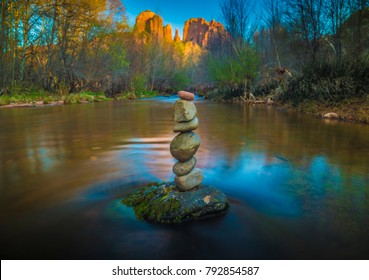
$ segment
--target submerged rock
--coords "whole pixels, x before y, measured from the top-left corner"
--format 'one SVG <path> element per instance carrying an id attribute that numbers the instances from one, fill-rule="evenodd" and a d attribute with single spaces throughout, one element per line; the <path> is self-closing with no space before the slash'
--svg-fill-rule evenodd
<path id="1" fill-rule="evenodd" d="M 187 122 L 192 120 L 196 117 L 197 111 L 195 106 L 193 102 L 185 100 L 180 99 L 175 102 L 174 107 L 174 120 L 177 122 Z"/>
<path id="2" fill-rule="evenodd" d="M 186 132 L 178 134 L 175 138 L 174 138 L 170 144 L 170 152 L 173 157 L 179 161 L 183 162 L 188 160 L 195 155 L 199 147 L 201 142 L 200 138 L 196 133 L 192 132 Z"/>
<path id="3" fill-rule="evenodd" d="M 197 129 L 197 128 L 199 124 L 198 119 L 196 116 L 194 119 L 188 122 L 181 122 L 176 124 L 173 129 L 174 132 L 184 132 L 191 131 Z"/>
<path id="4" fill-rule="evenodd" d="M 180 223 L 180 222 L 196 220 L 224 213 L 228 209 L 229 205 L 227 198 L 220 190 L 210 186 L 200 186 L 189 191 L 183 192 L 177 189 L 174 185 L 174 183 L 167 183 L 160 185 L 147 187 L 128 197 L 123 200 L 123 203 L 128 206 L 133 206 L 136 216 L 140 219 L 155 223 Z"/>
<path id="5" fill-rule="evenodd" d="M 198 168 L 196 168 L 189 173 L 189 174 L 182 176 L 176 176 L 175 179 L 175 184 L 177 187 L 178 188 L 183 191 L 187 191 L 192 189 L 198 186 L 202 183 L 203 179 L 203 175 L 202 171 Z"/>
<path id="6" fill-rule="evenodd" d="M 178 162 L 175 164 L 174 165 L 172 169 L 173 173 L 177 175 L 178 176 L 182 176 L 187 174 L 191 172 L 194 168 L 197 162 L 197 158 L 193 157 L 188 160 L 184 162 Z"/>

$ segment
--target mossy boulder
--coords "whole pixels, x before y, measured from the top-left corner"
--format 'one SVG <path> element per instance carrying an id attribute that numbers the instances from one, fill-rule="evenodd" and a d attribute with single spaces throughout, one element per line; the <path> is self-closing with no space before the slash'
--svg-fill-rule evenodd
<path id="1" fill-rule="evenodd" d="M 136 216 L 140 219 L 155 223 L 178 223 L 200 219 L 224 213 L 228 209 L 229 205 L 227 198 L 220 190 L 210 186 L 204 186 L 202 185 L 189 191 L 183 192 L 176 188 L 173 182 L 169 183 L 165 183 L 158 186 L 151 186 L 144 188 L 124 199 L 123 203 L 128 206 L 133 206 Z"/>

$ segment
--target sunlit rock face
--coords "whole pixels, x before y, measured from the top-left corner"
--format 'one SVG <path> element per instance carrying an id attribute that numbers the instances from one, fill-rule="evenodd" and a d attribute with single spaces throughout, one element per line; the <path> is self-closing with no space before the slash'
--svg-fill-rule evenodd
<path id="1" fill-rule="evenodd" d="M 174 41 L 176 42 L 180 42 L 181 40 L 181 38 L 180 38 L 178 29 L 175 30 L 175 34 Z"/>
<path id="2" fill-rule="evenodd" d="M 171 25 L 167 24 L 169 25 L 164 26 L 163 29 L 163 37 L 164 41 L 168 41 L 168 42 L 172 40 L 172 29 Z"/>
<path id="3" fill-rule="evenodd" d="M 146 11 L 142 12 L 137 16 L 134 30 L 136 34 L 140 35 L 143 34 L 151 36 L 153 38 L 161 40 L 170 41 L 172 40 L 172 28 L 169 24 L 163 27 L 163 19 L 158 15 L 151 11 Z"/>
<path id="4" fill-rule="evenodd" d="M 208 22 L 202 18 L 191 18 L 185 22 L 183 37 L 183 42 L 193 42 L 197 44 L 202 47 L 208 47 L 212 40 L 216 40 L 227 34 L 223 25 L 213 20 Z"/>
<path id="5" fill-rule="evenodd" d="M 184 26 L 183 41 L 185 43 L 185 47 L 192 52 L 196 51 L 197 46 L 204 49 L 208 48 L 213 44 L 218 44 L 220 39 L 221 40 L 227 36 L 224 26 L 220 23 L 213 20 L 209 22 L 202 18 L 193 18 L 186 21 Z M 161 41 L 172 42 L 182 42 L 178 31 L 176 28 L 174 39 L 172 36 L 172 28 L 170 24 L 163 26 L 163 18 L 151 11 L 147 10 L 142 12 L 137 16 L 135 26 L 134 28 L 135 34 L 147 39 L 157 39 Z"/>

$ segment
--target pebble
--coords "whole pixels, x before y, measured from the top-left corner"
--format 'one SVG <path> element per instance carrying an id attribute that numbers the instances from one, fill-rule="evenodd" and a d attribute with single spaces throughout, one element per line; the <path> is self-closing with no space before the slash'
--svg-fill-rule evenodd
<path id="1" fill-rule="evenodd" d="M 197 158 L 193 157 L 188 160 L 184 162 L 178 162 L 174 165 L 172 169 L 174 174 L 175 173 L 178 176 L 183 176 L 191 172 L 194 168 L 197 162 Z"/>
<path id="2" fill-rule="evenodd" d="M 185 100 L 177 100 L 174 105 L 174 120 L 177 122 L 187 122 L 192 120 L 196 117 L 197 111 L 195 106 L 193 102 Z"/>
<path id="3" fill-rule="evenodd" d="M 192 189 L 198 186 L 202 183 L 203 179 L 203 175 L 202 171 L 198 168 L 195 168 L 193 171 L 186 175 L 182 176 L 176 176 L 175 179 L 175 183 L 177 187 L 178 188 L 183 191 L 187 191 Z"/>
<path id="4" fill-rule="evenodd" d="M 193 93 L 186 91 L 179 91 L 178 94 L 179 97 L 185 100 L 192 101 L 194 98 L 195 97 Z"/>
<path id="5" fill-rule="evenodd" d="M 184 132 L 191 131 L 197 129 L 199 122 L 197 117 L 194 118 L 194 119 L 188 122 L 181 122 L 176 124 L 173 129 L 174 132 Z"/>
<path id="6" fill-rule="evenodd" d="M 192 132 L 184 132 L 179 134 L 174 138 L 170 144 L 170 152 L 173 157 L 179 161 L 184 162 L 190 159 L 197 151 L 200 145 L 201 141 L 200 137 L 196 133 Z"/>

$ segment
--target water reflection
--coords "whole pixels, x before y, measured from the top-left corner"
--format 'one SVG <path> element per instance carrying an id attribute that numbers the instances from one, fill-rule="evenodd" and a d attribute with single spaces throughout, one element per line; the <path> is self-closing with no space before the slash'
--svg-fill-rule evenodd
<path id="1" fill-rule="evenodd" d="M 369 126 L 325 121 L 262 106 L 246 106 L 234 104 L 218 104 L 196 99 L 200 123 L 198 131 L 203 141 L 197 154 L 199 167 L 204 170 L 206 183 L 222 189 L 230 199 L 232 207 L 226 216 L 191 224 L 176 226 L 158 226 L 137 221 L 132 210 L 121 205 L 120 198 L 150 182 L 173 180 L 171 169 L 174 161 L 169 152 L 169 143 L 175 135 L 172 131 L 172 110 L 174 99 L 160 99 L 27 109 L 0 110 L 0 217 L 5 229 L 1 244 L 1 251 L 4 257 L 23 258 L 180 258 L 222 258 L 368 258 L 369 214 Z"/>

